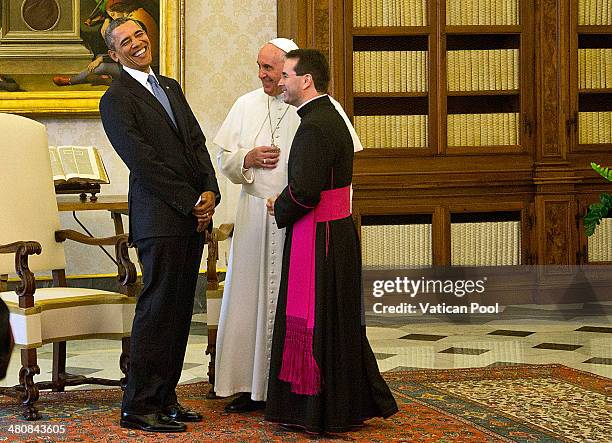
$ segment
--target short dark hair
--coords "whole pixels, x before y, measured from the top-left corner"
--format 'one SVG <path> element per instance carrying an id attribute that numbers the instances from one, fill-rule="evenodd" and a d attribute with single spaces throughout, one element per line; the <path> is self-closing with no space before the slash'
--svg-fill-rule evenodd
<path id="1" fill-rule="evenodd" d="M 125 17 L 119 17 L 119 18 L 112 20 L 106 29 L 104 35 L 104 39 L 107 46 L 109 50 L 115 50 L 114 44 L 114 40 L 112 34 L 115 29 L 120 26 L 128 22 L 134 22 L 142 29 L 146 32 L 146 27 L 139 21 L 131 18 Z"/>
<path id="2" fill-rule="evenodd" d="M 315 88 L 320 93 L 327 93 L 330 78 L 329 65 L 325 56 L 323 53 L 315 49 L 298 49 L 290 51 L 286 55 L 286 59 L 298 59 L 295 68 L 296 75 L 302 75 L 309 74 L 312 76 Z"/>

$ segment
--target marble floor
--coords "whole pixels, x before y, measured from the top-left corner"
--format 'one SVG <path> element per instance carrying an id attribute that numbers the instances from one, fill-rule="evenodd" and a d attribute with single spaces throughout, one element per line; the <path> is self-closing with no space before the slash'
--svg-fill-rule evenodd
<path id="1" fill-rule="evenodd" d="M 565 305 L 531 305 L 507 306 L 498 315 L 476 315 L 467 318 L 448 315 L 377 315 L 370 313 L 366 315 L 367 333 L 381 371 L 409 368 L 465 368 L 527 363 L 557 363 L 610 378 L 612 378 L 612 301 Z M 118 358 L 120 351 L 119 342 L 107 340 L 87 340 L 67 343 L 67 371 L 74 374 L 114 378 L 119 377 Z M 208 357 L 204 353 L 207 341 L 206 314 L 194 314 L 192 321 L 191 333 L 180 383 L 189 383 L 207 380 Z M 51 345 L 45 345 L 38 352 L 41 377 L 49 378 L 52 364 Z M 6 379 L 0 381 L 2 386 L 15 384 L 19 368 L 19 352 L 13 354 Z"/>

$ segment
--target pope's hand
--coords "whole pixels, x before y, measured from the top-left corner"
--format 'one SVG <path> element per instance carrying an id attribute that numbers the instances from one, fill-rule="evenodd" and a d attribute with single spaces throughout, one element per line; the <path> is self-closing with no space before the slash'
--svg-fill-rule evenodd
<path id="1" fill-rule="evenodd" d="M 267 211 L 269 215 L 274 217 L 274 205 L 278 195 L 276 195 L 276 196 L 268 198 L 266 203 Z"/>
<path id="2" fill-rule="evenodd" d="M 272 169 L 276 167 L 280 157 L 280 149 L 274 146 L 258 146 L 249 151 L 245 157 L 243 166 L 245 169 L 249 169 L 253 167 L 268 169 Z"/>

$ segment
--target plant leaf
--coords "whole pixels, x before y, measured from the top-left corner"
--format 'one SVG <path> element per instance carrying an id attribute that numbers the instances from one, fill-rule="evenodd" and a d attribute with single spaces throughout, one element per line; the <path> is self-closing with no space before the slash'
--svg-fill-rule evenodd
<path id="1" fill-rule="evenodd" d="M 612 169 L 611 171 L 609 167 L 604 167 L 594 162 L 591 162 L 591 167 L 603 177 L 609 181 L 612 181 Z"/>
<path id="2" fill-rule="evenodd" d="M 585 235 L 589 236 L 593 235 L 596 226 L 599 225 L 602 219 L 607 217 L 612 211 L 612 195 L 602 193 L 600 196 L 600 202 L 598 203 L 591 204 L 584 218 Z"/>

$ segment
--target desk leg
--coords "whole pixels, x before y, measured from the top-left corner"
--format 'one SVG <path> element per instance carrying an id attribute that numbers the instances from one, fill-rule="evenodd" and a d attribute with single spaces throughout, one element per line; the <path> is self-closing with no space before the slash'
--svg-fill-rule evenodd
<path id="1" fill-rule="evenodd" d="M 125 234 L 122 220 L 122 216 L 121 212 L 114 211 L 110 211 L 111 213 L 111 217 L 114 223 L 115 231 L 115 235 Z"/>

